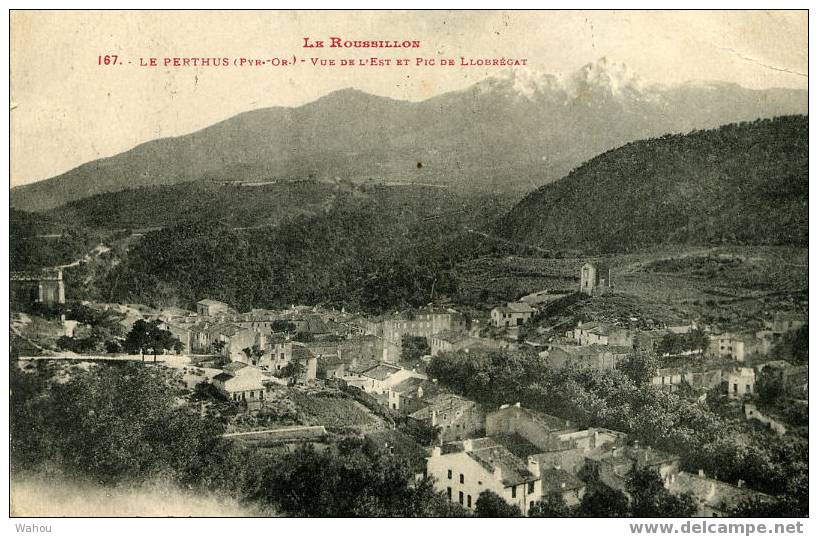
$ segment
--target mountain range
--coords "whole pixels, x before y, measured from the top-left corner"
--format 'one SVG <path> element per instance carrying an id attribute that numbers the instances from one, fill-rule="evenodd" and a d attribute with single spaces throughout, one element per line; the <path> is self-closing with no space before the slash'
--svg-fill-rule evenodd
<path id="1" fill-rule="evenodd" d="M 191 134 L 147 142 L 118 155 L 89 162 L 56 177 L 11 189 L 11 207 L 29 211 L 43 211 L 89 196 L 144 186 L 169 185 L 198 180 L 221 182 L 266 182 L 310 179 L 443 184 L 468 191 L 529 191 L 559 178 L 595 155 L 635 140 L 714 127 L 728 123 L 789 114 L 804 114 L 807 110 L 807 91 L 786 89 L 753 90 L 722 82 L 700 82 L 669 86 L 648 84 L 624 65 L 603 58 L 565 77 L 525 70 L 506 70 L 463 90 L 450 92 L 416 103 L 371 95 L 354 89 L 340 90 L 296 108 L 274 107 L 246 112 Z"/>

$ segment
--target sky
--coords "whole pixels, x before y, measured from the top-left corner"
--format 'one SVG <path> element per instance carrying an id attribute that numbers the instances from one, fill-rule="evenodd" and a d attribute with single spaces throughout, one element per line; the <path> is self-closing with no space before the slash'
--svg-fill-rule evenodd
<path id="1" fill-rule="evenodd" d="M 676 84 L 690 80 L 717 80 L 737 83 L 748 88 L 807 88 L 807 11 L 717 11 L 419 12 L 222 12 L 29 11 L 11 13 L 11 186 L 16 186 L 55 176 L 86 162 L 116 154 L 153 139 L 190 133 L 248 110 L 272 106 L 299 106 L 340 88 L 354 87 L 373 94 L 414 101 L 465 88 L 503 67 L 414 66 L 414 58 L 526 58 L 529 68 L 549 73 L 570 73 L 602 57 L 625 64 L 648 83 Z M 164 57 L 292 58 L 308 60 L 294 66 L 162 67 Z M 335 36 L 345 39 L 420 40 L 420 49 L 303 49 L 304 36 L 319 41 Z M 411 66 L 363 67 L 312 67 L 309 59 L 362 59 L 371 57 L 412 59 Z M 98 65 L 100 55 L 117 54 L 122 65 Z M 139 67 L 151 57 L 159 58 L 159 67 Z"/>

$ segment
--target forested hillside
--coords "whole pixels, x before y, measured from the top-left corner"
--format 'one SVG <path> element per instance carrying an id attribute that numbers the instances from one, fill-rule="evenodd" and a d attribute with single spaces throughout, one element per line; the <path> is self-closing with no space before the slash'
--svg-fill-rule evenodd
<path id="1" fill-rule="evenodd" d="M 808 118 L 804 116 L 787 116 L 774 119 L 727 125 L 714 130 L 696 131 L 686 135 L 671 135 L 631 143 L 593 158 L 561 180 L 542 187 L 529 195 L 494 225 L 496 232 L 510 239 L 548 248 L 570 247 L 596 251 L 628 251 L 659 244 L 749 244 L 806 246 L 808 239 Z"/>
<path id="2" fill-rule="evenodd" d="M 504 252 L 510 247 L 496 244 L 465 230 L 496 213 L 490 206 L 474 200 L 459 211 L 448 210 L 440 215 L 431 210 L 441 201 L 427 192 L 413 195 L 385 195 L 360 198 L 348 198 L 319 213 L 287 218 L 274 228 L 237 229 L 227 224 L 203 219 L 148 233 L 128 251 L 123 260 L 99 281 L 99 298 L 106 300 L 189 306 L 205 296 L 225 301 L 239 308 L 283 306 L 300 303 L 359 307 L 371 311 L 380 311 L 407 306 L 419 306 L 452 294 L 458 290 L 453 270 L 458 261 L 482 252 L 496 255 L 498 248 Z"/>

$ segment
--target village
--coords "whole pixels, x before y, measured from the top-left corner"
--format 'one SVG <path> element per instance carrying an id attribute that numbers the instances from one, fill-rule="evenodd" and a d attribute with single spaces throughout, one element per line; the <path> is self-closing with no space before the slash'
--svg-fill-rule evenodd
<path id="1" fill-rule="evenodd" d="M 450 501 L 472 511 L 480 493 L 491 490 L 525 515 L 543 498 L 560 496 L 567 506 L 577 506 L 585 494 L 588 475 L 627 496 L 627 477 L 634 469 L 654 469 L 668 491 L 694 496 L 699 516 L 729 516 L 743 501 L 763 501 L 769 497 L 738 482 L 723 482 L 701 471 L 683 471 L 678 456 L 638 442 L 626 433 L 598 426 L 582 427 L 563 417 L 528 408 L 513 400 L 491 408 L 451 390 L 428 372 L 435 358 L 458 352 L 475 358 L 495 352 L 534 357 L 550 370 L 584 369 L 602 372 L 621 368 L 633 355 L 654 357 L 659 365 L 650 372 L 649 385 L 702 403 L 715 392 L 737 413 L 774 436 L 793 434 L 792 422 L 780 413 L 780 403 L 808 408 L 808 367 L 769 357 L 774 348 L 806 325 L 806 316 L 791 312 L 777 312 L 756 332 L 726 331 L 694 322 L 670 325 L 655 319 L 554 321 L 562 305 L 617 293 L 610 268 L 600 263 L 585 263 L 579 270 L 579 288 L 571 293 L 542 291 L 526 295 L 475 316 L 446 305 L 376 316 L 310 306 L 237 312 L 227 303 L 203 297 L 193 311 L 177 308 L 135 310 L 123 305 L 105 305 L 100 316 L 110 314 L 126 328 L 105 342 L 106 354 L 71 347 L 89 327 L 62 314 L 58 323 L 66 333 L 56 343 L 64 352 L 53 352 L 29 339 L 40 352 L 18 356 L 20 368 L 41 360 L 90 363 L 121 360 L 171 369 L 182 376 L 190 405 L 229 417 L 228 437 L 265 450 L 291 450 L 301 444 L 325 445 L 348 435 L 362 436 L 410 457 L 418 480 L 429 476 Z M 12 303 L 59 309 L 67 301 L 60 269 L 12 274 Z M 18 326 L 26 314 L 15 314 L 11 330 L 26 339 Z"/>

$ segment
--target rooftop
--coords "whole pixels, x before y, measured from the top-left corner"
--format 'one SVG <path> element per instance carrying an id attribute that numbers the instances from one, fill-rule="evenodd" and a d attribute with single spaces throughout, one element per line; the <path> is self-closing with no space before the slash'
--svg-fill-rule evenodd
<path id="1" fill-rule="evenodd" d="M 433 411 L 438 412 L 443 412 L 476 405 L 475 402 L 455 394 L 444 393 L 431 397 L 427 401 L 429 405 L 409 415 L 416 419 L 428 419 Z"/>
<path id="2" fill-rule="evenodd" d="M 465 452 L 489 472 L 499 471 L 499 477 L 504 486 L 512 486 L 538 480 L 529 470 L 527 464 L 513 454 L 505 447 L 495 442 L 491 438 L 473 440 L 471 450 Z"/>
<path id="3" fill-rule="evenodd" d="M 731 510 L 736 507 L 743 501 L 750 498 L 771 499 L 768 495 L 749 489 L 699 475 L 680 472 L 669 482 L 668 489 L 676 494 L 690 493 L 706 505 L 723 512 Z"/>
<path id="4" fill-rule="evenodd" d="M 205 299 L 198 301 L 197 304 L 209 306 L 223 306 L 227 307 L 227 304 L 223 302 L 215 300 L 209 299 Z"/>
<path id="5" fill-rule="evenodd" d="M 541 469 L 542 493 L 545 494 L 551 492 L 561 492 L 574 490 L 578 490 L 585 486 L 585 483 L 571 473 L 563 469 L 550 468 L 546 469 Z"/>
<path id="6" fill-rule="evenodd" d="M 382 381 L 403 370 L 401 367 L 385 363 L 379 363 L 379 364 L 364 371 L 360 374 L 369 378 Z"/>

